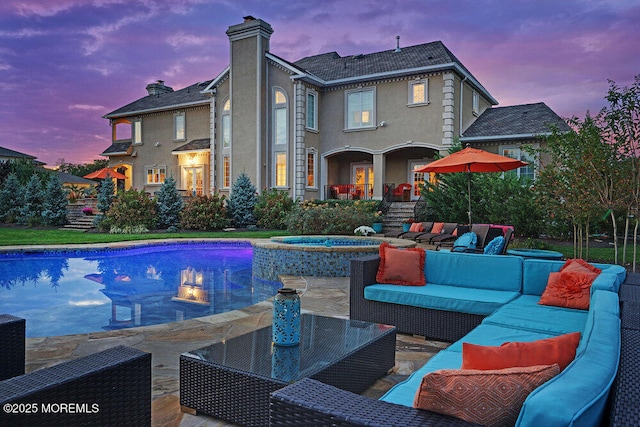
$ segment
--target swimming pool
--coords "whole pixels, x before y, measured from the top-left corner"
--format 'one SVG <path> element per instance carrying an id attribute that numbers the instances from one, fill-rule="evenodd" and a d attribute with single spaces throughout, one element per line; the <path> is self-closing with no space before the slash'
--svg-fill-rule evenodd
<path id="1" fill-rule="evenodd" d="M 188 319 L 235 310 L 266 300 L 274 296 L 282 285 L 277 281 L 267 281 L 252 276 L 252 246 L 245 242 L 147 244 L 140 247 L 113 249 L 0 254 L 0 312 L 26 318 L 27 337 L 56 336 L 152 325 Z"/>

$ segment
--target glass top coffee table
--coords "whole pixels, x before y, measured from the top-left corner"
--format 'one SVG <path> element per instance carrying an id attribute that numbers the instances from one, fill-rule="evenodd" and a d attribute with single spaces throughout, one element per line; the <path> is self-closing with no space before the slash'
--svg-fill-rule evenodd
<path id="1" fill-rule="evenodd" d="M 301 323 L 301 340 L 299 345 L 291 347 L 276 346 L 272 344 L 271 325 L 231 339 L 180 355 L 180 402 L 183 412 L 201 413 L 243 425 L 266 426 L 269 422 L 269 397 L 270 393 L 291 383 L 307 377 L 356 393 L 361 393 L 379 378 L 387 374 L 395 363 L 395 351 L 396 333 L 395 327 L 367 322 L 304 314 Z"/>

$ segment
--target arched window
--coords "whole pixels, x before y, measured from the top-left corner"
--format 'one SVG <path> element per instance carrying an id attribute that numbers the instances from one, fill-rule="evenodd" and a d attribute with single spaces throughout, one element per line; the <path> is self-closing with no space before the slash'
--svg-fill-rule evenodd
<path id="1" fill-rule="evenodd" d="M 222 117 L 221 124 L 222 128 L 221 132 L 222 140 L 222 148 L 230 148 L 231 144 L 231 118 L 230 113 L 231 111 L 230 100 L 228 97 L 223 104 L 222 111 Z"/>
<path id="2" fill-rule="evenodd" d="M 273 122 L 274 169 L 275 187 L 287 187 L 287 177 L 288 163 L 287 159 L 288 135 L 288 106 L 286 94 L 282 89 L 274 89 L 273 96 Z"/>

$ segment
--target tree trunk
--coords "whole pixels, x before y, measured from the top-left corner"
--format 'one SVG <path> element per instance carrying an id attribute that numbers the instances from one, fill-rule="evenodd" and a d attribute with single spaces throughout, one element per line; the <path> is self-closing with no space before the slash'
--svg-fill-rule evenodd
<path id="1" fill-rule="evenodd" d="M 585 226 L 586 239 L 585 240 L 585 257 L 583 257 L 587 260 L 589 260 L 589 225 L 590 223 L 588 219 L 587 220 Z"/>
<path id="2" fill-rule="evenodd" d="M 635 218 L 634 234 L 633 241 L 633 254 L 632 271 L 636 273 L 636 264 L 637 244 L 637 237 L 639 222 L 637 216 Z"/>
<path id="3" fill-rule="evenodd" d="M 618 252 L 617 231 L 617 224 L 613 210 L 612 208 L 610 212 L 610 213 L 612 221 L 613 232 L 614 252 L 614 256 L 615 264 L 618 264 Z"/>
<path id="4" fill-rule="evenodd" d="M 626 256 L 628 240 L 629 225 L 629 211 L 627 211 L 627 214 L 625 220 L 625 227 L 624 232 L 625 232 L 623 240 L 623 245 L 622 262 L 623 266 L 626 262 Z"/>

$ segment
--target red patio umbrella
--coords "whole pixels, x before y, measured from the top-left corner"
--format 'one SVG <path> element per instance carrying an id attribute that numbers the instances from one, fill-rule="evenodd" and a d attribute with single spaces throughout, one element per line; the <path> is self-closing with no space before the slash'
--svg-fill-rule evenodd
<path id="1" fill-rule="evenodd" d="M 529 164 L 513 158 L 507 157 L 492 153 L 479 149 L 473 148 L 467 145 L 464 149 L 437 160 L 413 171 L 418 172 L 426 172 L 445 173 L 466 172 L 468 179 L 468 193 L 469 207 L 468 211 L 469 221 L 471 225 L 471 198 L 470 173 L 475 172 L 502 172 L 512 170 Z"/>
<path id="2" fill-rule="evenodd" d="M 95 171 L 84 176 L 84 178 L 91 179 L 103 179 L 108 176 L 114 179 L 126 179 L 126 176 L 123 174 L 113 170 L 110 168 L 106 167 L 96 171 Z"/>

